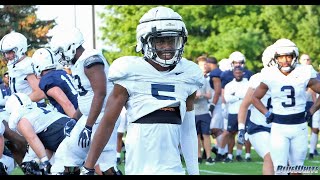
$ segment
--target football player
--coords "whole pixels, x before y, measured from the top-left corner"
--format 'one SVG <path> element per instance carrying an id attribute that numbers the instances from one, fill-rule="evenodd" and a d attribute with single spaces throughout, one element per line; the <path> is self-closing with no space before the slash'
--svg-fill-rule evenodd
<path id="1" fill-rule="evenodd" d="M 288 39 L 279 39 L 274 44 L 275 51 L 274 56 L 276 62 L 276 66 L 265 68 L 266 70 L 261 72 L 263 77 L 260 84 L 256 89 L 252 97 L 252 103 L 261 113 L 265 115 L 267 123 L 272 123 L 270 138 L 270 154 L 273 162 L 275 174 L 282 174 L 288 172 L 277 171 L 279 166 L 287 167 L 289 159 L 290 166 L 303 166 L 307 154 L 308 142 L 308 131 L 307 122 L 320 107 L 320 97 L 306 113 L 305 111 L 306 101 L 306 94 L 305 92 L 308 87 L 320 94 L 320 83 L 316 78 L 316 72 L 311 65 L 303 65 L 298 64 L 298 59 L 299 53 L 298 48 L 295 43 Z M 263 104 L 261 100 L 269 90 L 270 91 L 273 107 L 271 111 Z"/>
<path id="2" fill-rule="evenodd" d="M 110 68 L 108 79 L 116 85 L 108 99 L 106 108 L 102 119 L 95 135 L 87 158 L 82 170 L 82 174 L 90 174 L 104 146 L 108 141 L 116 121 L 124 105 L 127 110 L 127 117 L 128 123 L 126 141 L 125 140 L 126 153 L 125 174 L 128 175 L 148 174 L 152 175 L 161 174 L 179 174 L 181 175 L 186 173 L 182 165 L 179 148 L 180 145 L 186 165 L 188 174 L 194 175 L 199 174 L 199 170 L 197 158 L 197 135 L 195 125 L 194 99 L 197 91 L 203 84 L 204 79 L 202 71 L 197 64 L 182 57 L 184 46 L 187 40 L 187 30 L 181 16 L 169 8 L 160 6 L 151 9 L 143 15 L 137 27 L 136 36 L 137 41 L 136 52 L 142 52 L 143 57 L 131 56 L 120 57 L 113 62 Z"/>
<path id="3" fill-rule="evenodd" d="M 270 154 L 270 134 L 271 124 L 265 123 L 266 119 L 263 114 L 253 106 L 251 108 L 251 98 L 253 93 L 255 89 L 260 83 L 262 78 L 260 73 L 252 75 L 249 81 L 249 87 L 241 104 L 238 115 L 238 127 L 239 131 L 238 136 L 238 144 L 244 144 L 246 139 L 245 134 L 245 124 L 248 124 L 248 130 L 247 128 L 248 137 L 251 143 L 258 154 L 264 160 L 262 174 L 265 175 L 273 175 L 274 173 L 272 161 Z M 262 60 L 264 68 L 275 65 L 274 56 L 274 51 L 271 45 L 266 48 L 262 55 Z M 272 109 L 270 93 L 268 90 L 265 95 L 261 100 L 266 107 L 270 110 Z M 247 123 L 247 114 L 249 107 L 251 110 L 250 118 Z"/>
<path id="4" fill-rule="evenodd" d="M 81 45 L 85 42 L 83 36 L 79 29 L 74 27 L 67 27 L 67 29 L 62 27 L 56 31 L 51 40 L 50 46 L 54 53 L 57 53 L 61 55 L 60 63 L 64 66 L 71 67 L 72 76 L 78 93 L 78 108 L 73 117 L 78 120 L 69 137 L 65 138 L 55 155 L 57 157 L 54 159 L 60 163 L 53 164 L 52 171 L 55 174 L 61 173 L 62 171 L 66 174 L 80 174 L 80 167 L 85 159 L 91 143 L 91 137 L 95 132 L 102 117 L 106 101 L 113 88 L 113 84 L 109 81 L 107 81 L 107 77 L 109 70 L 109 64 L 100 51 L 93 49 L 86 49 Z M 116 127 L 109 141 L 100 157 L 99 167 L 104 174 L 122 174 L 116 167 Z M 64 171 L 60 166 L 62 163 L 64 167 Z M 119 122 L 115 125 L 118 126 Z"/>

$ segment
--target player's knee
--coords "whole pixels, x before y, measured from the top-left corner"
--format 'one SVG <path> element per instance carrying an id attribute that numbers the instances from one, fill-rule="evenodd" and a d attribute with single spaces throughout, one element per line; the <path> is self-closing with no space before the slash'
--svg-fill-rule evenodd
<path id="1" fill-rule="evenodd" d="M 123 175 L 123 173 L 115 166 L 113 167 L 112 167 L 107 170 L 102 172 L 104 176 L 105 175 Z"/>

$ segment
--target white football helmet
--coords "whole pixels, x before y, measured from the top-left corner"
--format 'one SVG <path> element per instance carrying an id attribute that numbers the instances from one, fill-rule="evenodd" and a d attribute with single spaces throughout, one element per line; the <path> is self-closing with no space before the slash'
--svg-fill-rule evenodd
<path id="1" fill-rule="evenodd" d="M 0 44 L 0 50 L 3 54 L 8 52 L 10 51 L 14 51 L 15 53 L 15 57 L 12 61 L 8 62 L 10 64 L 15 63 L 21 58 L 24 56 L 27 50 L 28 45 L 27 44 L 27 39 L 23 34 L 16 32 L 10 32 L 10 33 L 6 35 L 1 39 Z M 5 54 L 4 57 L 6 57 Z M 8 58 L 7 60 L 9 61 Z"/>
<path id="2" fill-rule="evenodd" d="M 240 52 L 238 51 L 236 51 L 232 53 L 229 55 L 229 59 L 231 62 L 233 67 L 233 62 L 235 62 L 242 63 L 241 67 L 244 67 L 245 61 L 246 60 L 244 55 Z"/>
<path id="3" fill-rule="evenodd" d="M 66 65 L 67 66 L 71 64 L 72 64 L 72 60 L 73 60 L 76 53 L 76 49 L 84 43 L 84 39 L 82 34 L 78 28 L 72 27 L 70 28 L 61 28 L 54 33 L 52 38 L 50 42 L 50 46 L 52 50 L 55 54 L 59 53 L 62 57 L 59 61 L 62 65 Z"/>
<path id="4" fill-rule="evenodd" d="M 37 50 L 33 53 L 32 59 L 34 67 L 35 73 L 37 76 L 41 76 L 42 71 L 50 69 L 56 69 L 58 60 L 60 60 L 61 56 L 60 54 L 56 54 L 49 49 L 47 48 L 41 48 Z"/>
<path id="5" fill-rule="evenodd" d="M 298 48 L 295 43 L 294 44 L 291 40 L 282 38 L 282 39 L 277 40 L 274 44 L 275 51 L 274 56 L 276 62 L 280 70 L 285 72 L 289 72 L 293 70 L 298 62 L 299 53 Z M 277 59 L 277 58 L 282 55 L 292 55 L 293 57 L 293 59 L 290 66 L 288 67 L 282 67 L 279 63 Z"/>
<path id="6" fill-rule="evenodd" d="M 232 69 L 231 62 L 229 59 L 225 58 L 223 59 L 218 62 L 219 68 L 221 71 L 225 71 L 230 70 Z"/>
<path id="7" fill-rule="evenodd" d="M 271 45 L 267 47 L 264 51 L 262 55 L 262 62 L 264 67 L 270 67 L 276 65 L 276 63 L 274 57 L 275 52 L 274 49 L 273 45 Z"/>
<path id="8" fill-rule="evenodd" d="M 36 106 L 34 102 L 32 102 L 28 95 L 27 95 L 23 93 L 13 93 L 7 100 L 5 106 L 5 110 L 10 114 L 15 111 L 19 111 L 21 108 L 28 107 L 32 107 Z"/>
<path id="9" fill-rule="evenodd" d="M 136 40 L 137 38 L 136 53 L 141 51 L 145 59 L 150 59 L 163 67 L 167 67 L 176 65 L 180 60 L 182 56 L 184 50 L 184 46 L 187 40 L 187 35 L 188 33 L 185 24 L 182 20 L 182 17 L 177 13 L 172 10 L 172 9 L 160 6 L 160 7 L 153 8 L 143 15 L 139 22 L 136 31 Z M 162 38 L 167 37 L 174 39 L 175 48 L 171 49 L 157 49 L 154 42 L 158 38 Z M 173 56 L 170 60 L 162 59 L 158 56 L 157 52 L 171 53 Z"/>

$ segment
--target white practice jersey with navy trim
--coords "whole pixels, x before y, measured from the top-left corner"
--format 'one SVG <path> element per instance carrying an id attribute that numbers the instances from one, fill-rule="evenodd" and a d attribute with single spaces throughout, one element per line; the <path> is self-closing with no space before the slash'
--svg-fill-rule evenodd
<path id="1" fill-rule="evenodd" d="M 180 61 L 171 71 L 165 72 L 160 72 L 157 70 L 150 64 L 141 57 L 129 56 L 125 56 L 114 61 L 110 67 L 108 79 L 115 84 L 118 84 L 126 88 L 129 95 L 129 98 L 126 104 L 128 122 L 132 122 L 150 113 L 163 107 L 174 107 L 179 106 L 180 108 L 181 119 L 183 120 L 186 110 L 186 99 L 204 84 L 203 74 L 198 65 L 193 62 L 183 58 Z"/>
<path id="2" fill-rule="evenodd" d="M 303 65 L 297 64 L 294 70 L 287 76 L 281 73 L 277 67 L 271 67 L 265 68 L 262 72 L 262 78 L 263 76 L 262 82 L 266 84 L 271 92 L 273 111 L 276 114 L 282 115 L 295 114 L 300 113 L 305 111 L 306 101 L 307 101 L 306 92 L 307 85 L 311 77 L 312 78 L 316 78 L 316 72 L 311 65 Z"/>
<path id="3" fill-rule="evenodd" d="M 26 118 L 30 123 L 34 129 L 35 133 L 39 133 L 44 130 L 50 125 L 57 120 L 63 117 L 67 117 L 67 116 L 54 110 L 43 108 L 44 107 L 39 108 L 34 105 L 33 107 L 27 108 L 20 108 L 19 111 L 15 111 L 10 115 L 8 124 L 10 129 L 14 130 L 12 131 L 17 131 L 17 127 L 18 123 L 22 118 Z"/>
<path id="4" fill-rule="evenodd" d="M 271 127 L 271 124 L 268 124 L 267 125 L 265 116 L 254 106 L 251 106 L 251 110 L 250 121 L 256 124 L 257 125 L 261 125 L 267 127 Z M 249 81 L 249 88 L 255 89 L 260 85 L 262 78 L 262 74 L 260 73 L 259 73 L 252 75 Z M 272 107 L 271 100 L 270 91 L 268 90 L 261 100 L 261 101 L 266 108 L 271 111 L 272 111 Z"/>
<path id="5" fill-rule="evenodd" d="M 85 67 L 85 63 L 94 63 L 95 61 L 93 57 L 98 56 L 103 60 L 104 64 L 104 70 L 107 77 L 109 69 L 109 63 L 108 65 L 107 61 L 101 53 L 100 51 L 93 49 L 91 50 L 85 50 L 83 53 L 76 62 L 71 68 L 72 74 L 74 81 L 75 88 L 77 89 L 78 93 L 78 106 L 82 114 L 88 116 L 90 111 L 92 101 L 94 94 L 91 84 L 87 76 L 86 76 L 84 71 Z M 107 94 L 102 107 L 101 111 L 104 111 L 104 108 L 106 104 L 106 101 L 109 95 L 113 88 L 113 84 L 107 81 L 106 83 L 107 89 Z"/>
<path id="6" fill-rule="evenodd" d="M 26 58 L 16 64 L 11 64 L 7 66 L 10 79 L 10 88 L 12 93 L 23 93 L 28 95 L 32 93 L 32 89 L 29 84 L 26 78 L 28 75 L 33 74 L 34 74 L 33 64 L 32 63 L 32 59 L 29 57 L 24 57 Z"/>

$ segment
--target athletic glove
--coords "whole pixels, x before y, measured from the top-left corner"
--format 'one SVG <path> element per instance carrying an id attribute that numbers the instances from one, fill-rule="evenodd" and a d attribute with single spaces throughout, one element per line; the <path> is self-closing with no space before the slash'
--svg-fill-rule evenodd
<path id="1" fill-rule="evenodd" d="M 241 145 L 243 145 L 245 142 L 245 130 L 244 129 L 240 129 L 238 133 L 237 143 Z"/>
<path id="2" fill-rule="evenodd" d="M 274 116 L 274 114 L 272 112 L 268 111 L 265 115 L 266 119 L 266 123 L 269 124 L 272 122 L 273 122 Z"/>
<path id="3" fill-rule="evenodd" d="M 80 175 L 94 175 L 95 169 L 90 169 L 83 166 L 82 165 Z"/>
<path id="4" fill-rule="evenodd" d="M 40 165 L 40 169 L 42 173 L 42 175 L 50 175 L 50 170 L 52 165 L 51 165 L 49 161 L 44 161 L 46 162 L 41 162 Z"/>
<path id="5" fill-rule="evenodd" d="M 306 113 L 305 111 L 305 120 L 309 123 L 313 122 L 312 121 L 312 116 L 314 116 L 310 113 L 309 109 Z"/>
<path id="6" fill-rule="evenodd" d="M 84 129 L 81 132 L 79 136 L 78 145 L 79 146 L 83 148 L 85 148 L 89 146 L 91 140 L 92 128 L 92 127 L 86 125 Z"/>
<path id="7" fill-rule="evenodd" d="M 65 136 L 71 137 L 70 136 L 70 134 L 72 130 L 77 122 L 76 120 L 72 119 L 70 120 L 65 124 L 64 131 Z"/>
<path id="8" fill-rule="evenodd" d="M 215 108 L 215 104 L 211 103 L 210 102 L 209 109 L 209 113 L 212 117 L 213 115 L 213 113 Z"/>

